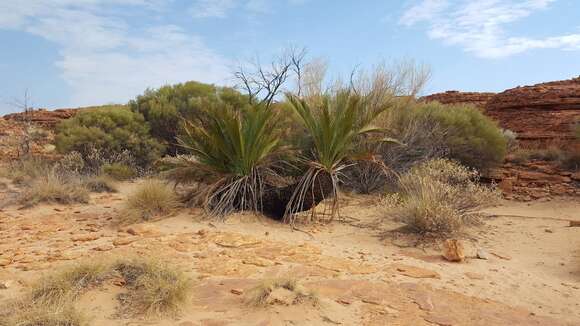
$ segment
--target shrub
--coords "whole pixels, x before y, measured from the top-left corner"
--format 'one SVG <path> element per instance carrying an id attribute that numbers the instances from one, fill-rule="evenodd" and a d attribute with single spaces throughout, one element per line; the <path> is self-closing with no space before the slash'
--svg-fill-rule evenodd
<path id="1" fill-rule="evenodd" d="M 239 108 L 248 103 L 247 98 L 231 88 L 224 88 L 206 84 L 191 81 L 182 84 L 178 84 L 170 86 L 165 86 L 155 90 L 148 90 L 129 104 L 132 110 L 143 115 L 145 119 L 151 126 L 151 132 L 153 136 L 167 146 L 168 154 L 174 154 L 180 149 L 177 145 L 176 139 L 183 131 L 181 122 L 183 118 L 190 120 L 205 120 L 205 107 L 214 105 L 219 102 L 225 103 L 234 108 Z"/>
<path id="2" fill-rule="evenodd" d="M 22 185 L 23 184 L 29 183 L 38 178 L 49 173 L 51 170 L 51 163 L 35 157 L 29 157 L 24 159 L 13 161 L 8 164 L 0 170 L 0 176 L 11 179 L 14 184 Z"/>
<path id="3" fill-rule="evenodd" d="M 155 217 L 167 215 L 171 213 L 179 206 L 179 202 L 175 193 L 171 187 L 165 183 L 157 180 L 147 180 L 138 186 L 138 187 L 127 199 L 125 216 L 126 222 L 131 222 L 143 220 L 149 220 Z"/>
<path id="4" fill-rule="evenodd" d="M 517 139 L 517 133 L 508 129 L 503 129 L 501 130 L 505 140 L 506 140 L 506 150 L 507 152 L 511 152 L 515 151 L 518 147 L 519 143 Z"/>
<path id="5" fill-rule="evenodd" d="M 353 159 L 362 158 L 369 155 L 368 151 L 357 147 L 357 139 L 376 133 L 380 135 L 382 130 L 371 125 L 376 118 L 386 109 L 385 105 L 374 106 L 367 97 L 357 95 L 350 91 L 339 90 L 334 94 L 329 94 L 319 97 L 319 101 L 310 102 L 288 94 L 288 102 L 298 121 L 306 130 L 311 147 L 307 149 L 304 155 L 307 159 L 306 169 L 288 204 L 286 217 L 287 221 L 293 222 L 295 213 L 312 208 L 326 196 L 333 197 L 331 220 L 338 211 L 338 189 L 343 171 Z M 374 141 L 387 141 L 382 137 Z"/>
<path id="6" fill-rule="evenodd" d="M 466 166 L 482 170 L 493 167 L 502 163 L 506 152 L 506 140 L 501 130 L 494 121 L 484 115 L 476 108 L 471 106 L 459 105 L 448 106 L 433 102 L 419 103 L 409 105 L 398 112 L 402 117 L 397 118 L 406 121 L 426 121 L 440 128 L 444 133 L 443 146 L 445 150 L 445 157 L 455 160 Z"/>
<path id="7" fill-rule="evenodd" d="M 165 160 L 168 169 L 165 175 L 175 181 L 183 181 L 184 177 L 206 184 L 205 190 L 196 196 L 210 214 L 221 217 L 234 210 L 261 210 L 261 199 L 266 183 L 278 176 L 272 167 L 278 162 L 282 150 L 279 145 L 279 132 L 276 126 L 276 115 L 274 111 L 263 105 L 250 106 L 240 110 L 235 110 L 225 103 L 219 105 L 208 107 L 208 123 L 204 125 L 197 125 L 187 120 L 185 127 L 185 135 L 179 140 L 182 147 L 190 152 L 192 156 L 182 156 Z"/>
<path id="8" fill-rule="evenodd" d="M 108 176 L 116 180 L 123 181 L 132 179 L 137 176 L 137 171 L 130 166 L 120 163 L 113 163 L 109 164 L 105 164 L 102 168 L 102 172 Z"/>
<path id="9" fill-rule="evenodd" d="M 126 309 L 134 313 L 143 313 L 151 315 L 176 315 L 187 301 L 190 295 L 191 284 L 185 275 L 175 270 L 166 264 L 156 260 L 132 258 L 122 260 L 116 263 L 113 268 L 124 278 L 129 291 L 126 297 L 122 297 Z"/>
<path id="10" fill-rule="evenodd" d="M 84 184 L 89 191 L 97 193 L 113 193 L 118 192 L 117 186 L 115 180 L 105 175 L 100 175 L 102 176 L 97 176 L 91 177 L 85 180 Z"/>
<path id="11" fill-rule="evenodd" d="M 498 192 L 478 184 L 478 174 L 475 170 L 471 170 L 451 161 L 443 159 L 438 159 L 418 165 L 399 179 L 400 193 L 386 196 L 383 202 L 389 215 L 406 224 L 411 231 L 424 235 L 441 236 L 448 236 L 454 233 L 461 231 L 464 226 L 478 222 L 481 208 L 495 204 L 500 197 Z"/>
<path id="12" fill-rule="evenodd" d="M 19 199 L 20 203 L 28 207 L 44 202 L 45 203 L 71 204 L 76 203 L 88 203 L 89 199 L 89 192 L 79 180 L 69 180 L 53 173 L 48 173 L 45 175 L 37 178 L 32 183 L 23 193 Z"/>
<path id="13" fill-rule="evenodd" d="M 68 153 L 74 151 L 79 152 L 85 161 L 90 161 L 91 151 L 98 150 L 106 159 L 126 150 L 135 158 L 137 164 L 141 166 L 147 166 L 159 157 L 163 147 L 149 135 L 149 128 L 142 115 L 120 106 L 113 106 L 96 109 L 81 111 L 72 118 L 59 123 L 55 140 L 57 150 L 62 153 Z"/>

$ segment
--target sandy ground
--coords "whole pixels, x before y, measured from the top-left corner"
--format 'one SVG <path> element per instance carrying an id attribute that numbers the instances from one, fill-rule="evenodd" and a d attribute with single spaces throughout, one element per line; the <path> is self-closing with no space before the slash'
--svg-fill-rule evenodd
<path id="1" fill-rule="evenodd" d="M 438 246 L 408 247 L 404 238 L 396 238 L 389 231 L 401 226 L 385 218 L 374 196 L 349 196 L 344 199 L 345 222 L 336 221 L 329 225 L 313 225 L 300 227 L 306 232 L 293 231 L 288 227 L 258 216 L 237 214 L 223 223 L 204 219 L 198 209 L 184 209 L 178 215 L 151 222 L 120 228 L 112 223 L 121 212 L 124 198 L 136 185 L 124 184 L 119 194 L 94 195 L 89 205 L 60 206 L 44 205 L 24 210 L 10 205 L 0 212 L 0 281 L 13 281 L 7 289 L 0 290 L 0 301 L 6 301 L 22 294 L 35 280 L 59 267 L 73 262 L 113 255 L 156 255 L 173 262 L 193 279 L 193 298 L 179 317 L 168 319 L 130 319 L 116 317 L 116 295 L 123 290 L 112 283 L 90 291 L 79 300 L 78 306 L 90 315 L 94 325 L 421 325 L 580 325 L 580 228 L 568 228 L 569 220 L 580 220 L 580 201 L 576 199 L 529 203 L 506 202 L 486 211 L 490 216 L 483 225 L 469 230 L 464 239 L 469 259 L 461 264 L 444 261 Z M 307 305 L 252 308 L 243 303 L 243 295 L 233 294 L 232 290 L 246 291 L 262 280 L 278 277 L 297 277 L 303 285 L 318 292 L 322 302 L 320 308 Z M 477 248 L 488 252 L 489 260 L 474 258 Z"/>

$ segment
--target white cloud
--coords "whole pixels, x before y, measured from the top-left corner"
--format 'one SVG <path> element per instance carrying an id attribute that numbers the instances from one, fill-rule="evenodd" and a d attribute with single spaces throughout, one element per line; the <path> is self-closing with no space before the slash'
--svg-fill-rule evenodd
<path id="1" fill-rule="evenodd" d="M 271 0 L 195 0 L 194 4 L 190 7 L 189 11 L 194 18 L 227 18 L 232 10 L 238 9 L 246 13 L 255 14 L 267 14 L 273 12 L 273 7 L 276 2 Z M 286 0 L 289 5 L 302 5 L 312 1 L 313 0 Z"/>
<path id="2" fill-rule="evenodd" d="M 165 84 L 194 80 L 213 83 L 224 83 L 230 75 L 229 68 L 230 62 L 207 47 L 199 37 L 185 32 L 180 27 L 171 25 L 159 25 L 147 27 L 134 26 L 119 6 L 130 6 L 139 9 L 153 10 L 160 7 L 163 0 L 1 0 L 0 5 L 0 29 L 8 29 L 27 32 L 58 44 L 61 57 L 55 64 L 61 71 L 61 76 L 73 90 L 69 105 L 75 106 L 114 102 L 124 102 L 143 92 L 148 87 L 157 87 Z"/>
<path id="3" fill-rule="evenodd" d="M 407 9 L 400 19 L 400 25 L 411 26 L 421 23 L 426 23 L 428 27 L 428 36 L 433 39 L 441 40 L 447 44 L 460 46 L 466 51 L 483 58 L 497 58 L 506 57 L 535 49 L 554 49 L 575 50 L 580 49 L 580 33 L 573 33 L 542 38 L 535 38 L 527 36 L 509 36 L 505 26 L 525 18 L 540 10 L 545 9 L 556 0 L 491 0 L 469 1 L 425 0 Z"/>
<path id="4" fill-rule="evenodd" d="M 210 17 L 219 18 L 225 18 L 228 12 L 236 6 L 236 0 L 198 0 L 190 9 L 192 16 L 198 18 L 206 18 Z"/>

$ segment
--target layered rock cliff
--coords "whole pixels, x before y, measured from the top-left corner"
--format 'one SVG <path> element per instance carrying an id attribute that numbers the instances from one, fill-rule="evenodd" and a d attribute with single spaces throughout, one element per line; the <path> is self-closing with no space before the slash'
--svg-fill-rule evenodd
<path id="1" fill-rule="evenodd" d="M 62 120 L 70 118 L 75 115 L 78 109 L 59 109 L 51 111 L 44 109 L 38 109 L 28 113 L 15 113 L 6 115 L 2 118 L 7 121 L 17 121 L 22 122 L 27 120 L 31 122 L 36 125 L 52 129 Z"/>
<path id="2" fill-rule="evenodd" d="M 497 93 L 481 92 L 467 92 L 451 91 L 447 91 L 443 93 L 437 93 L 423 97 L 420 100 L 425 102 L 436 101 L 443 104 L 468 104 L 473 105 L 483 110 L 484 110 L 488 101 Z"/>

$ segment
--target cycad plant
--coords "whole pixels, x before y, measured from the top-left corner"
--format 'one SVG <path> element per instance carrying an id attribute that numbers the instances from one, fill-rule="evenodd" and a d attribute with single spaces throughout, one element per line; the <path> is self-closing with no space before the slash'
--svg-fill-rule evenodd
<path id="1" fill-rule="evenodd" d="M 338 212 L 338 205 L 339 185 L 343 176 L 342 171 L 356 160 L 372 157 L 371 153 L 356 148 L 356 139 L 374 134 L 381 136 L 377 141 L 384 141 L 389 140 L 382 137 L 382 130 L 372 126 L 372 122 L 385 110 L 386 106 L 371 105 L 365 96 L 358 95 L 351 91 L 343 90 L 331 95 L 325 95 L 318 101 L 312 103 L 292 95 L 288 95 L 288 101 L 298 120 L 305 128 L 312 144 L 311 153 L 307 153 L 307 169 L 296 187 L 287 207 L 285 217 L 286 221 L 293 223 L 296 213 L 314 207 L 325 198 L 332 198 L 331 211 L 331 220 Z"/>
<path id="2" fill-rule="evenodd" d="M 207 119 L 201 125 L 189 120 L 184 121 L 184 134 L 178 140 L 181 146 L 188 150 L 191 155 L 178 157 L 166 160 L 171 168 L 167 173 L 168 178 L 181 182 L 185 179 L 203 183 L 203 189 L 196 196 L 211 214 L 222 217 L 234 210 L 250 210 L 261 211 L 261 199 L 266 185 L 277 177 L 274 167 L 279 160 L 282 149 L 279 141 L 275 111 L 268 107 L 258 104 L 239 109 L 221 103 L 207 108 Z"/>

